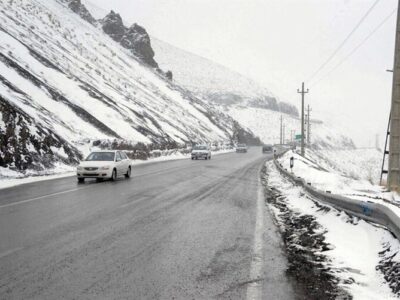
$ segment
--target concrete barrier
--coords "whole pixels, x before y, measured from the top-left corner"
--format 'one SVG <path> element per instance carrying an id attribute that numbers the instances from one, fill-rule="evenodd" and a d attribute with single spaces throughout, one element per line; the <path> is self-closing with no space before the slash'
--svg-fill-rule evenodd
<path id="1" fill-rule="evenodd" d="M 284 169 L 277 159 L 273 159 L 275 164 L 280 173 L 295 183 L 302 186 L 308 193 L 323 202 L 327 203 L 332 206 L 349 214 L 371 222 L 379 224 L 388 228 L 400 241 L 400 216 L 387 206 L 370 201 L 365 201 L 353 199 L 338 195 L 333 194 L 329 191 L 325 192 L 317 189 L 303 179 L 298 177 Z"/>

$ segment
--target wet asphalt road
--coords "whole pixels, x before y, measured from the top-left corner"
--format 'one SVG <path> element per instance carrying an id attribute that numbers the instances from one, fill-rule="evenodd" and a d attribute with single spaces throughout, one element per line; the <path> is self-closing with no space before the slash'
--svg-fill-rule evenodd
<path id="1" fill-rule="evenodd" d="M 246 154 L 232 153 L 214 156 L 211 161 L 181 160 L 135 166 L 131 180 L 121 179 L 116 182 L 97 183 L 91 180 L 79 185 L 74 177 L 38 182 L 0 190 L 0 299 L 247 299 L 251 298 L 274 299 L 293 299 L 292 288 L 285 276 L 286 263 L 281 247 L 281 239 L 264 204 L 261 209 L 262 223 L 261 249 L 256 240 L 257 200 L 260 192 L 259 173 L 263 161 L 272 157 L 261 154 L 261 149 L 253 148 Z M 260 278 L 254 278 L 254 258 L 255 248 L 262 251 L 262 257 L 256 257 L 256 262 L 261 265 Z M 249 286 L 258 285 L 259 293 L 249 292 Z"/>

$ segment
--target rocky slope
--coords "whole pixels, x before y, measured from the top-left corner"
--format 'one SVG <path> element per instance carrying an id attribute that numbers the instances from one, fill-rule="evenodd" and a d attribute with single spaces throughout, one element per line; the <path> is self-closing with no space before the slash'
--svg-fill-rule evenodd
<path id="1" fill-rule="evenodd" d="M 123 47 L 131 51 L 133 55 L 134 55 L 144 63 L 153 68 L 158 68 L 158 64 L 154 59 L 155 54 L 152 48 L 150 38 L 145 28 L 135 23 L 128 27 L 125 26 L 121 17 L 119 14 L 112 11 L 110 12 L 99 20 L 95 19 L 85 5 L 79 0 L 62 0 L 70 9 L 86 21 L 95 26 L 100 25 L 104 32 Z M 161 73 L 160 69 L 157 70 Z"/>
<path id="2" fill-rule="evenodd" d="M 133 54 L 146 64 L 154 68 L 158 68 L 158 64 L 154 59 L 154 52 L 151 46 L 150 38 L 146 30 L 142 27 L 135 23 L 128 28 L 124 26 L 121 16 L 113 11 L 112 11 L 107 15 L 100 21 L 103 29 L 105 33 L 109 35 L 113 40 L 121 44 L 121 46 L 132 51 Z"/>
<path id="3" fill-rule="evenodd" d="M 61 162 L 67 164 L 77 163 L 81 157 L 80 153 L 60 136 L 48 128 L 43 127 L 23 111 L 17 107 L 12 105 L 5 99 L 0 96 L 0 166 L 4 167 L 7 166 L 19 170 L 29 169 L 40 170 L 50 167 L 56 162 Z"/>
<path id="4" fill-rule="evenodd" d="M 124 27 L 120 41 L 119 36 L 110 38 L 103 30 L 111 15 L 97 22 L 79 0 L 68 1 L 60 0 L 20 0 L 0 2 L 0 87 L 0 168 L 10 168 L 18 170 L 48 168 L 59 162 L 70 164 L 76 162 L 81 157 L 81 151 L 89 141 L 118 139 L 133 144 L 152 145 L 152 149 L 159 147 L 171 147 L 198 142 L 227 143 L 240 136 L 254 137 L 249 131 L 242 128 L 220 109 L 196 97 L 192 93 L 168 80 L 154 69 L 156 62 L 143 63 L 143 59 L 152 59 L 152 50 L 147 58 L 139 53 L 147 39 L 145 31 L 135 24 L 129 28 Z M 129 41 L 134 41 L 132 46 Z"/>
<path id="5" fill-rule="evenodd" d="M 81 0 L 65 0 L 66 3 L 68 3 L 68 7 L 82 18 L 91 24 L 94 25 L 96 24 L 96 20 L 95 19 L 88 10 L 81 2 Z"/>

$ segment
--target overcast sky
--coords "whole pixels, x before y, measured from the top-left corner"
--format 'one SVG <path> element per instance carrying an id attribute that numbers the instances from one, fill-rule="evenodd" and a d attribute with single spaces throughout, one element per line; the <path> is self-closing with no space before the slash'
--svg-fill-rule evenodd
<path id="1" fill-rule="evenodd" d="M 97 6 L 120 13 L 125 20 L 143 25 L 150 34 L 173 45 L 218 62 L 255 80 L 265 86 L 280 99 L 298 105 L 301 97 L 296 92 L 303 80 L 310 89 L 306 99 L 313 109 L 314 117 L 336 124 L 350 134 L 359 146 L 374 145 L 375 135 L 379 133 L 382 144 L 386 129 L 390 106 L 391 88 L 391 73 L 384 71 L 393 67 L 395 24 L 395 12 L 384 25 L 347 60 L 329 76 L 325 76 L 379 25 L 386 18 L 397 8 L 397 0 L 381 0 L 354 34 L 332 60 L 310 83 L 306 81 L 328 58 L 342 42 L 376 0 L 112 0 L 90 0 Z M 324 79 L 313 85 L 320 77 Z"/>

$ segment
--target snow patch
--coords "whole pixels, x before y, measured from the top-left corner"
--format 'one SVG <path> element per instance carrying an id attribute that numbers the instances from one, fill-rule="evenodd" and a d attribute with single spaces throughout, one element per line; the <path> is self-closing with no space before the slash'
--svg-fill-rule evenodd
<path id="1" fill-rule="evenodd" d="M 377 268 L 381 264 L 382 252 L 387 244 L 391 244 L 391 251 L 397 255 L 400 249 L 400 242 L 392 236 L 390 232 L 383 228 L 369 223 L 359 219 L 350 217 L 346 214 L 335 209 L 317 202 L 305 194 L 301 188 L 293 186 L 292 183 L 283 178 L 272 163 L 268 163 L 268 185 L 278 190 L 284 197 L 280 198 L 293 214 L 312 215 L 321 226 L 325 242 L 332 246 L 320 253 L 328 258 L 323 263 L 329 272 L 339 280 L 338 285 L 349 292 L 356 299 L 397 299 L 390 288 L 383 275 Z M 273 213 L 279 218 L 280 212 L 275 209 Z"/>

